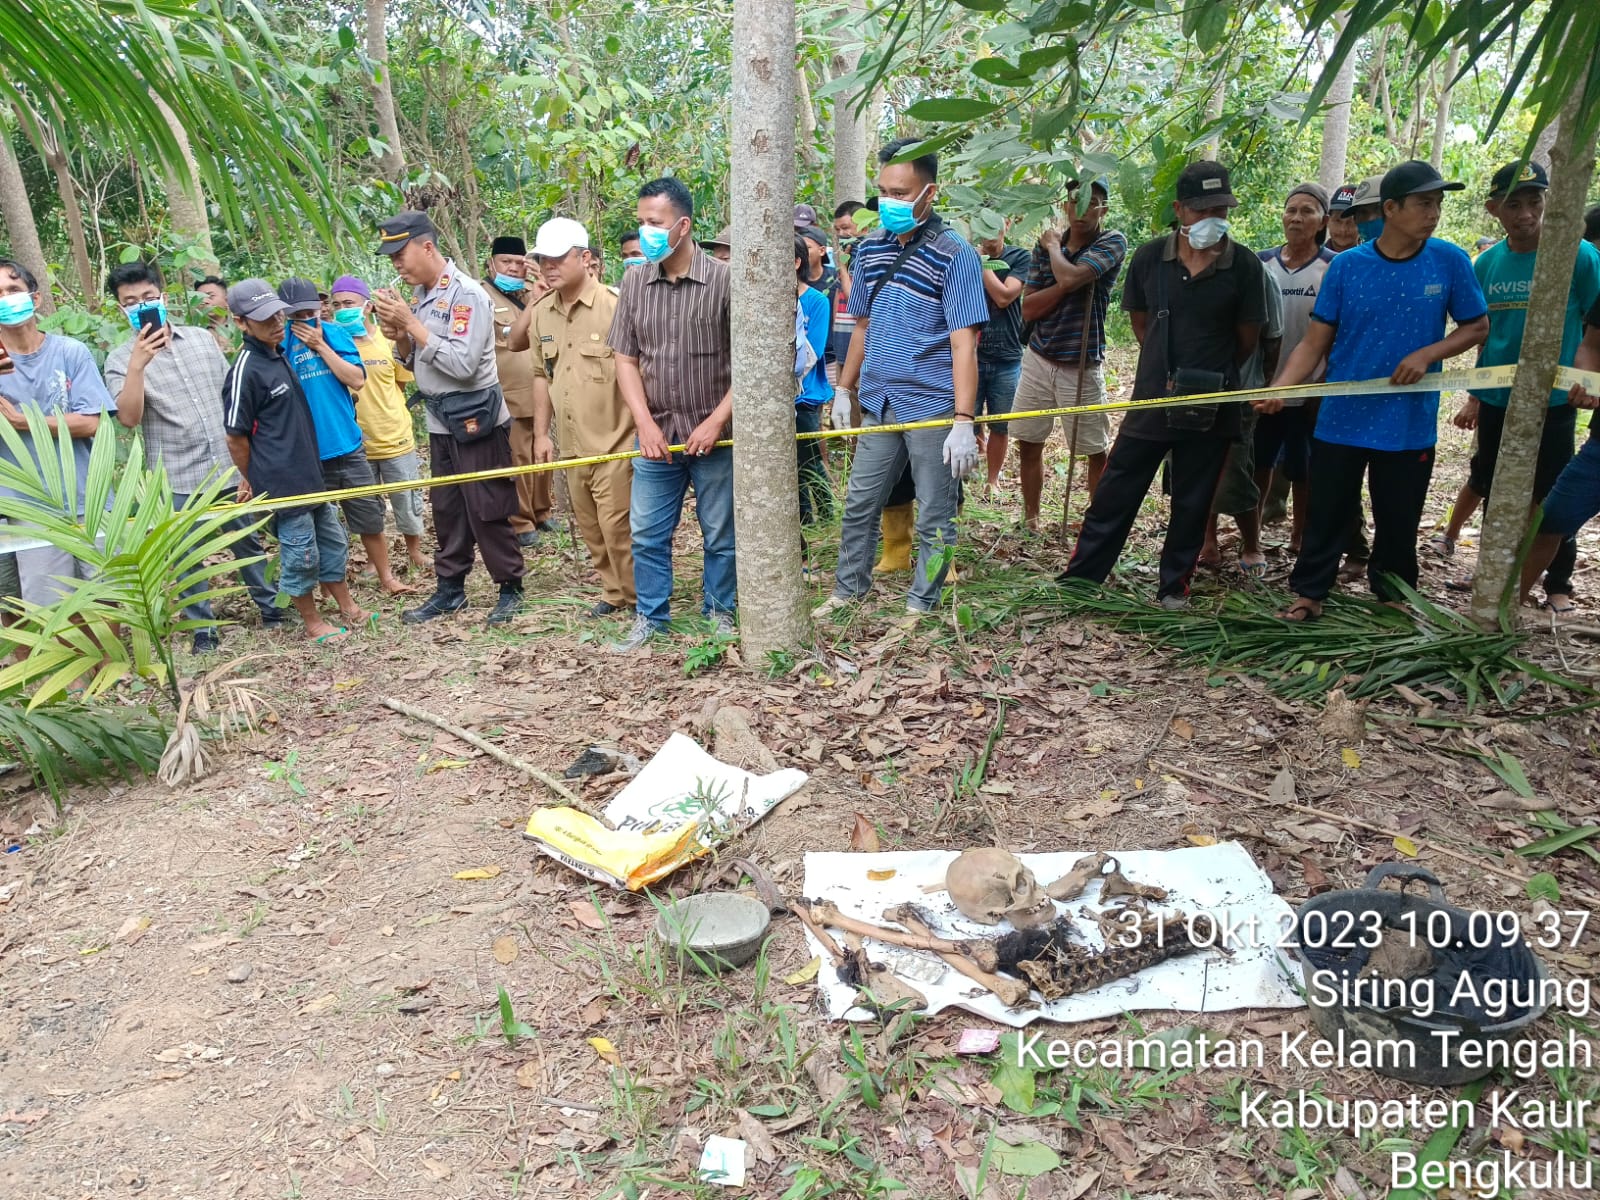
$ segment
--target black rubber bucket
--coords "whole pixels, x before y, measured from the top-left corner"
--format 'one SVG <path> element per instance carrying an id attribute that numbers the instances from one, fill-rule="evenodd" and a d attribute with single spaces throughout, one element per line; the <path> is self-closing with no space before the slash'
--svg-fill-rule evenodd
<path id="1" fill-rule="evenodd" d="M 1364 1057 L 1377 1073 L 1422 1085 L 1457 1086 L 1485 1076 L 1509 1055 L 1511 1043 L 1525 1036 L 1547 1009 L 1544 967 L 1524 939 L 1514 914 L 1470 913 L 1447 903 L 1442 886 L 1428 870 L 1402 862 L 1374 867 L 1363 887 L 1324 894 L 1302 904 L 1296 913 L 1295 946 L 1306 967 L 1307 998 L 1313 1025 L 1324 1038 Z M 1398 938 L 1399 953 L 1425 950 L 1432 962 L 1407 983 L 1360 977 L 1381 938 Z M 1404 891 L 1410 880 L 1427 884 L 1428 898 Z M 1398 890 L 1381 890 L 1380 884 L 1391 877 L 1401 885 Z"/>

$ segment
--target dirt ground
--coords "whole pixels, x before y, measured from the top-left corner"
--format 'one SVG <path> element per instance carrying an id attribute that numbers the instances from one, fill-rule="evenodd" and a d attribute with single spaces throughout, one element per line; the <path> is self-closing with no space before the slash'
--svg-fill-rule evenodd
<path id="1" fill-rule="evenodd" d="M 255 1198 L 837 1196 L 1106 1197 L 1379 1196 L 1387 1189 L 1388 1147 L 1335 1130 L 1243 1131 L 1236 1110 L 1240 1087 L 1398 1099 L 1417 1089 L 1361 1070 L 1039 1073 L 1022 1100 L 993 1058 L 955 1055 L 959 1031 L 986 1023 L 954 1013 L 885 1030 L 824 1022 L 812 982 L 785 983 L 809 961 L 795 920 L 780 918 L 762 964 L 710 981 L 684 975 L 649 948 L 650 901 L 597 888 L 533 852 L 519 834 L 531 809 L 554 798 L 535 783 L 451 737 L 381 707 L 393 696 L 466 726 L 555 775 L 596 742 L 646 757 L 676 729 L 706 740 L 714 707 L 739 704 L 777 761 L 809 771 L 811 784 L 733 845 L 795 895 L 806 850 L 850 850 L 859 814 L 884 849 L 998 844 L 1018 851 L 1180 847 L 1208 837 L 1241 840 L 1292 904 L 1313 886 L 1358 887 L 1371 865 L 1404 857 L 1391 838 L 1251 800 L 1287 765 L 1302 802 L 1426 842 L 1420 857 L 1459 903 L 1532 916 L 1528 895 L 1493 872 L 1535 870 L 1512 850 L 1538 833 L 1472 753 L 1507 751 L 1573 826 L 1595 821 L 1600 783 L 1592 713 L 1521 724 L 1486 714 L 1453 729 L 1420 724 L 1400 701 L 1375 703 L 1364 742 L 1324 737 L 1314 707 L 1280 700 L 1259 680 L 1184 666 L 1100 625 L 1027 610 L 982 633 L 897 628 L 901 580 L 851 624 L 825 628 L 823 654 L 772 676 L 729 660 L 686 678 L 683 662 L 703 636 L 685 633 L 636 660 L 601 652 L 616 629 L 580 615 L 599 593 L 569 547 L 547 546 L 532 564 L 529 613 L 507 634 L 482 631 L 488 584 L 475 574 L 474 608 L 451 623 L 408 629 L 387 603 L 376 631 L 325 649 L 233 631 L 224 650 L 267 654 L 249 667 L 277 715 L 256 737 L 225 749 L 212 776 L 177 790 L 152 782 L 81 787 L 59 821 L 37 793 L 13 794 L 3 820 L 22 848 L 0 860 L 0 1195 L 29 1200 L 129 1197 Z M 979 613 L 1000 585 L 1046 579 L 1064 564 L 1066 547 L 1016 536 L 1017 499 L 1009 488 L 971 502 L 959 570 Z M 1306 1022 L 1297 1011 L 1142 1018 L 1146 1030 L 1193 1023 L 1219 1036 L 1269 1036 Z M 713 1133 L 745 1138 L 753 1155 L 745 1188 L 696 1183 L 701 1145 Z M 1541 861 L 1576 909 L 1600 893 L 1595 863 L 1571 849 Z M 1560 977 L 1594 977 L 1599 941 L 1593 931 L 1545 959 Z M 1551 1140 L 1477 1128 L 1463 1145 L 1548 1158 Z M 1579 672 L 1596 666 L 1595 642 L 1543 638 L 1535 654 Z M 1430 513 L 1440 515 L 1465 471 L 1462 439 L 1449 437 Z M 693 612 L 699 576 L 686 521 L 676 612 Z M 1152 562 L 1160 509 L 1151 503 L 1128 561 Z M 1596 1093 L 1592 1078 L 1534 1081 L 1529 1094 Z M 680 873 L 663 893 L 726 885 L 702 866 Z M 1589 541 L 1578 592 L 1600 595 L 1600 547 Z M 1041 1175 L 1004 1141 L 1051 1150 L 1061 1165 Z M 1428 562 L 1424 586 L 1442 599 L 1458 566 Z M 1054 1031 L 1077 1038 L 1126 1033 L 1123 1020 Z M 525 1032 L 507 1037 L 496 999 L 503 987 Z M 981 788 L 970 772 L 1005 708 Z M 614 776 L 584 785 L 595 810 L 619 784 Z M 1231 571 L 1204 588 L 1243 584 Z M 1273 554 L 1274 587 L 1290 564 Z"/>

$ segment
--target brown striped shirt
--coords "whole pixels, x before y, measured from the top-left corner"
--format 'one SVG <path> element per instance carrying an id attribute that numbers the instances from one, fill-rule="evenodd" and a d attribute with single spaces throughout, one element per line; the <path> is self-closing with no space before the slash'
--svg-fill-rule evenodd
<path id="1" fill-rule="evenodd" d="M 730 285 L 728 267 L 695 247 L 687 275 L 675 282 L 668 280 L 659 264 L 645 264 L 629 270 L 623 277 L 618 305 L 608 339 L 616 354 L 637 360 L 650 413 L 670 444 L 679 444 L 720 405 L 731 385 Z"/>

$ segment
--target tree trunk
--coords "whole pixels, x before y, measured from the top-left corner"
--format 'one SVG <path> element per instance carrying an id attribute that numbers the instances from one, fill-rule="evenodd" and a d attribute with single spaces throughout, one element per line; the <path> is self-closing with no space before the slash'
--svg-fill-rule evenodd
<path id="1" fill-rule="evenodd" d="M 1344 184 L 1355 69 L 1355 58 L 1353 54 L 1346 57 L 1330 86 L 1325 104 L 1318 178 L 1330 194 Z M 1336 44 L 1343 31 L 1343 22 L 1336 22 L 1330 38 L 1330 44 Z"/>
<path id="2" fill-rule="evenodd" d="M 735 435 L 734 490 L 741 639 L 748 665 L 759 668 L 770 651 L 796 651 L 810 642 L 811 634 L 802 580 L 794 406 L 796 383 L 793 371 L 796 285 L 791 244 L 796 161 L 794 144 L 796 17 L 794 0 L 734 0 L 731 169 L 732 260 L 732 355 Z"/>
<path id="3" fill-rule="evenodd" d="M 378 160 L 380 174 L 391 183 L 398 183 L 404 171 L 404 160 L 389 72 L 386 27 L 386 0 L 366 0 L 366 54 L 376 68 L 370 87 L 379 134 L 387 148 Z"/>
<path id="4" fill-rule="evenodd" d="M 1555 369 L 1561 354 L 1565 313 L 1583 225 L 1585 198 L 1595 168 L 1595 139 L 1592 134 L 1584 145 L 1574 144 L 1582 91 L 1581 80 L 1563 104 L 1559 131 L 1551 150 L 1550 188 L 1547 194 L 1545 219 L 1534 269 L 1515 384 L 1511 390 L 1491 495 L 1484 519 L 1469 611 L 1471 618 L 1487 629 L 1499 623 L 1503 600 L 1514 597 L 1519 552 L 1529 522 L 1535 465 Z"/>
<path id="5" fill-rule="evenodd" d="M 1222 118 L 1225 108 L 1227 89 L 1227 65 L 1225 61 L 1223 67 L 1213 85 L 1206 102 L 1204 113 L 1203 125 L 1208 127 Z M 1205 160 L 1216 161 L 1220 153 L 1220 134 L 1214 132 L 1202 146 L 1202 155 Z"/>
<path id="6" fill-rule="evenodd" d="M 212 274 L 219 268 L 214 253 L 206 204 L 200 181 L 200 174 L 187 133 L 177 116 L 161 98 L 152 94 L 153 98 L 165 117 L 181 152 L 181 172 L 170 165 L 162 165 L 170 225 L 174 234 L 192 247 L 191 262 Z"/>
<path id="7" fill-rule="evenodd" d="M 23 177 L 10 140 L 10 133 L 4 122 L 0 120 L 0 215 L 4 218 L 13 256 L 33 273 L 39 284 L 37 310 L 47 316 L 55 310 L 48 269 Z"/>
<path id="8" fill-rule="evenodd" d="M 1559 133 L 1562 121 L 1559 114 L 1556 119 L 1543 129 L 1536 140 L 1535 145 L 1530 157 L 1535 162 L 1549 171 L 1551 164 L 1551 149 Z"/>
<path id="9" fill-rule="evenodd" d="M 832 200 L 835 206 L 846 201 L 864 202 L 867 192 L 867 117 L 871 110 L 870 105 L 856 113 L 858 95 L 841 93 L 833 97 L 833 134 L 834 176 Z M 840 40 L 832 59 L 831 72 L 835 78 L 854 72 L 858 65 L 861 51 L 856 30 L 865 16 L 865 0 L 851 0 L 850 7 L 854 20 L 838 34 Z"/>
<path id="10" fill-rule="evenodd" d="M 804 63 L 797 63 L 794 73 L 795 77 L 798 152 L 808 174 L 817 167 L 816 135 L 817 123 Z"/>
<path id="11" fill-rule="evenodd" d="M 1451 48 L 1437 100 L 1430 158 L 1431 164 L 1437 172 L 1442 169 L 1443 152 L 1448 132 L 1452 102 L 1453 85 L 1460 67 L 1462 49 L 1459 44 Z"/>
<path id="12" fill-rule="evenodd" d="M 68 158 L 60 134 L 60 120 L 51 121 L 14 99 L 13 107 L 40 156 L 52 171 L 68 229 L 70 244 L 81 294 L 85 302 L 92 303 L 96 282 L 89 254 L 82 207 L 79 201 Z"/>

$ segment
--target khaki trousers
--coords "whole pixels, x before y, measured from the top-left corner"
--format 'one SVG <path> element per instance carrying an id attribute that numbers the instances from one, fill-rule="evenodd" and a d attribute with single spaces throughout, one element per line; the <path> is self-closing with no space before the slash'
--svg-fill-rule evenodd
<path id="1" fill-rule="evenodd" d="M 630 505 L 633 463 L 625 460 L 572 469 L 567 473 L 570 495 L 576 522 L 602 580 L 604 601 L 620 608 L 634 608 L 636 601 L 630 522 Z"/>
<path id="2" fill-rule="evenodd" d="M 520 534 L 532 530 L 536 524 L 548 520 L 552 510 L 551 472 L 515 476 L 518 499 L 518 513 L 511 518 L 513 529 Z M 511 448 L 513 465 L 520 466 L 532 464 L 536 423 L 532 417 L 514 417 L 511 426 Z"/>

